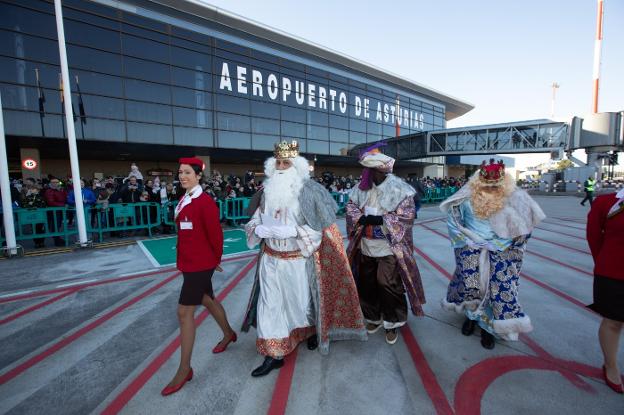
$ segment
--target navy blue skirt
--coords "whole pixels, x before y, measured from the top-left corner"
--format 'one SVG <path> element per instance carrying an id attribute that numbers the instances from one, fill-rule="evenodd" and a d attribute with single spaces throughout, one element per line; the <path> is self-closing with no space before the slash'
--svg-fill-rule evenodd
<path id="1" fill-rule="evenodd" d="M 587 306 L 605 318 L 617 321 L 624 322 L 624 281 L 595 275 L 593 286 L 593 295 L 594 303 Z"/>

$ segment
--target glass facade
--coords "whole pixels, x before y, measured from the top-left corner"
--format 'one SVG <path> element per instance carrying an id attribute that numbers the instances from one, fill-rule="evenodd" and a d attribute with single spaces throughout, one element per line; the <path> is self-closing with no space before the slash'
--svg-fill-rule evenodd
<path id="1" fill-rule="evenodd" d="M 187 29 L 83 0 L 65 0 L 64 5 L 65 26 L 76 135 L 80 139 L 270 151 L 278 138 L 299 139 L 302 152 L 329 155 L 344 155 L 351 146 L 384 138 L 430 130 L 444 128 L 444 107 L 410 94 L 397 94 L 393 88 L 384 89 L 325 70 Z M 53 3 L 41 0 L 0 1 L 0 85 L 7 135 L 45 137 L 64 137 L 64 121 L 62 114 L 59 59 Z"/>

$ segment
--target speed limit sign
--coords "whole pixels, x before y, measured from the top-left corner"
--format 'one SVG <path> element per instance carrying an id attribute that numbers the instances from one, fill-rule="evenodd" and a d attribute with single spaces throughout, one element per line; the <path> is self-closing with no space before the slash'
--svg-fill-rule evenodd
<path id="1" fill-rule="evenodd" d="M 38 164 L 36 160 L 29 158 L 22 161 L 24 162 L 22 163 L 23 167 L 29 170 L 33 170 L 37 168 Z"/>

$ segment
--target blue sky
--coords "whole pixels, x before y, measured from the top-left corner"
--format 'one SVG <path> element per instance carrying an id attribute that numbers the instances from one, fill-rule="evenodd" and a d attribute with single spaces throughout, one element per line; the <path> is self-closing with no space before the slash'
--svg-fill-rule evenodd
<path id="1" fill-rule="evenodd" d="M 205 2 L 354 57 L 475 105 L 475 109 L 462 117 L 448 123 L 452 127 L 543 118 L 549 118 L 551 110 L 552 81 L 559 82 L 555 111 L 556 118 L 587 114 L 591 109 L 593 56 L 596 25 L 596 0 L 487 0 L 473 1 L 451 0 L 423 1 L 334 1 L 212 0 Z M 599 112 L 624 110 L 624 0 L 605 0 L 605 13 Z M 540 156 L 518 159 L 520 165 L 534 163 Z"/>

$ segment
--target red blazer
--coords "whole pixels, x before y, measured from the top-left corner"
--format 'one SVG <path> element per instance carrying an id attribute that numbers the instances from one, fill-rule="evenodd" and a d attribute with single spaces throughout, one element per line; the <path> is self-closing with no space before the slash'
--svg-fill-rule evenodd
<path id="1" fill-rule="evenodd" d="M 624 211 L 610 218 L 607 218 L 607 213 L 617 200 L 614 193 L 611 194 L 602 195 L 594 200 L 590 211 L 588 215 L 587 230 L 587 240 L 595 263 L 594 272 L 595 275 L 606 277 L 619 280 L 624 280 L 624 268 L 622 260 L 624 253 Z"/>
<path id="2" fill-rule="evenodd" d="M 212 269 L 220 264 L 223 251 L 223 233 L 219 218 L 219 210 L 215 202 L 207 194 L 203 193 L 189 204 L 184 207 L 175 220 L 178 227 L 177 254 L 177 268 L 183 272 L 197 272 Z M 182 229 L 180 222 L 192 222 L 192 229 Z"/>

